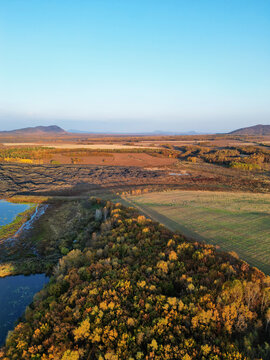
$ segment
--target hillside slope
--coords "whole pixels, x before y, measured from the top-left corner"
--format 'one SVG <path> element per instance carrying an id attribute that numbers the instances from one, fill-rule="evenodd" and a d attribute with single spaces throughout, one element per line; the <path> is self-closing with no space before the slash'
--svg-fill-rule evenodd
<path id="1" fill-rule="evenodd" d="M 250 126 L 252 127 L 247 127 L 235 130 L 229 133 L 229 134 L 240 135 L 255 135 L 253 136 L 260 135 L 270 135 L 270 125 L 264 125 L 258 124 L 260 125 Z"/>
<path id="2" fill-rule="evenodd" d="M 52 126 L 42 126 L 30 127 L 8 131 L 0 131 L 0 133 L 7 134 L 17 134 L 24 135 L 44 133 L 49 134 L 62 134 L 66 133 L 66 131 L 60 127 L 55 125 L 50 125 Z"/>
<path id="3" fill-rule="evenodd" d="M 105 219 L 101 225 L 99 233 L 89 234 L 92 247 L 80 248 L 79 243 L 74 244 L 75 248 L 61 259 L 48 286 L 37 295 L 33 305 L 26 311 L 25 320 L 17 325 L 13 333 L 9 334 L 5 347 L 0 354 L 0 359 L 85 360 L 90 359 L 107 360 L 128 359 L 145 360 L 143 359 L 220 360 L 269 359 L 270 353 L 269 333 L 270 311 L 270 279 L 259 271 L 225 253 L 217 252 L 212 246 L 188 242 L 156 223 L 141 216 L 133 209 L 93 200 L 92 204 L 96 209 L 96 221 L 101 223 L 101 218 Z"/>

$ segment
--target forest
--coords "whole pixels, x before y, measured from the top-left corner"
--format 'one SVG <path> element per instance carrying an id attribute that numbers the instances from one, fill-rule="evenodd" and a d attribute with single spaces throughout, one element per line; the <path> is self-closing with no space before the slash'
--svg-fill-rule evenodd
<path id="1" fill-rule="evenodd" d="M 172 146 L 166 146 L 170 149 L 178 152 L 178 159 L 185 160 L 195 163 L 199 161 L 203 161 L 207 163 L 212 163 L 242 170 L 265 170 L 269 168 L 270 158 L 270 153 L 269 146 L 235 146 L 215 147 L 211 146 L 211 143 L 203 142 L 197 145 L 188 145 L 180 147 Z"/>
<path id="2" fill-rule="evenodd" d="M 37 295 L 14 330 L 10 332 L 0 354 L 1 360 L 39 360 L 65 360 L 168 359 L 241 360 L 270 359 L 270 279 L 257 269 L 225 252 L 218 251 L 212 246 L 190 241 L 141 215 L 133 208 L 129 208 L 96 199 L 91 199 L 91 207 L 94 217 L 88 218 L 92 225 L 83 232 L 83 236 L 70 251 L 62 250 L 63 255 L 54 269 L 49 284 Z"/>

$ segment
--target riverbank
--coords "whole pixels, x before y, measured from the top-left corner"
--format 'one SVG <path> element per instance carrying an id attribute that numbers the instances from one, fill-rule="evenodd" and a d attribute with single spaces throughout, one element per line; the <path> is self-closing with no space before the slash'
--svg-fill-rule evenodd
<path id="1" fill-rule="evenodd" d="M 80 248 L 80 242 L 87 243 L 91 241 L 89 234 L 95 231 L 97 224 L 95 220 L 95 212 L 90 199 L 75 199 L 71 200 L 53 199 L 49 199 L 49 201 L 38 205 L 38 211 L 28 221 L 19 232 L 18 236 L 14 238 L 11 237 L 0 244 L 0 277 L 22 274 L 27 275 L 39 273 L 51 274 L 59 259 L 73 248 Z"/>
<path id="2" fill-rule="evenodd" d="M 13 275 L 23 274 L 27 275 L 32 273 L 29 269 L 35 268 L 34 274 L 35 273 L 43 272 L 41 270 L 43 266 L 42 261 L 38 264 L 38 255 L 33 246 L 32 249 L 33 256 L 28 256 L 30 255 L 27 248 L 27 239 L 31 232 L 36 222 L 45 212 L 49 205 L 47 204 L 43 204 L 44 198 L 29 197 L 16 197 L 8 200 L 9 203 L 26 204 L 31 207 L 17 214 L 13 221 L 0 227 L 0 278 L 1 278 Z M 33 199 L 37 200 L 37 203 L 33 204 Z M 19 256 L 15 254 L 18 252 Z M 25 248 L 25 250 L 21 249 Z"/>
<path id="3" fill-rule="evenodd" d="M 14 196 L 5 200 L 6 202 L 14 204 L 25 204 L 31 207 L 21 212 L 15 217 L 13 221 L 5 225 L 0 226 L 0 243 L 5 240 L 11 240 L 15 238 L 25 230 L 29 230 L 33 224 L 40 216 L 44 214 L 48 206 L 48 202 L 49 198 L 42 196 L 25 196 L 17 195 L 19 196 Z"/>
<path id="4" fill-rule="evenodd" d="M 17 236 L 24 224 L 32 218 L 33 214 L 35 214 L 38 205 L 32 204 L 30 208 L 21 213 L 19 213 L 11 223 L 4 225 L 0 227 L 0 243 L 10 238 Z"/>
<path id="5" fill-rule="evenodd" d="M 23 231 L 30 230 L 33 224 L 38 218 L 44 214 L 48 206 L 49 205 L 46 204 L 42 205 L 36 205 L 34 211 L 28 220 L 24 222 L 20 228 L 18 229 L 14 235 L 6 240 L 10 242 L 16 239 Z"/>

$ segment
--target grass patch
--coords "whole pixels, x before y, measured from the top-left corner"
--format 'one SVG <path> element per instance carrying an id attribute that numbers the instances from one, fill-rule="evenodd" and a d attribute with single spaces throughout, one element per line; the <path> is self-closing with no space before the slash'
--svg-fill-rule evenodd
<path id="1" fill-rule="evenodd" d="M 46 202 L 48 202 L 49 198 L 50 197 L 44 196 L 35 196 L 29 195 L 31 196 L 20 195 L 16 195 L 12 197 L 7 199 L 8 202 L 20 204 L 40 204 Z"/>
<path id="2" fill-rule="evenodd" d="M 266 194 L 234 193 L 229 193 L 202 191 L 169 191 L 161 193 L 150 193 L 137 196 L 129 196 L 124 199 L 129 203 L 139 208 L 143 212 L 157 221 L 162 223 L 173 231 L 179 231 L 184 235 L 202 241 L 219 246 L 222 250 L 235 252 L 244 260 L 268 274 L 270 273 L 270 195 Z"/>

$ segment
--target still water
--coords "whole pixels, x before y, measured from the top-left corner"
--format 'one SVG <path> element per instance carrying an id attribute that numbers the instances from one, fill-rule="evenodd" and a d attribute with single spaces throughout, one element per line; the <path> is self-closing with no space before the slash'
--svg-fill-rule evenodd
<path id="1" fill-rule="evenodd" d="M 0 226 L 6 225 L 14 220 L 18 214 L 26 210 L 31 206 L 27 204 L 22 204 L 10 203 L 4 200 L 0 200 Z"/>
<path id="2" fill-rule="evenodd" d="M 4 344 L 6 336 L 9 330 L 13 329 L 14 325 L 20 316 L 22 316 L 24 312 L 26 307 L 30 304 L 35 294 L 42 289 L 49 279 L 43 274 L 37 274 L 33 275 L 27 276 L 22 275 L 14 276 L 9 276 L 4 278 L 0 278 L 0 347 Z"/>
<path id="3" fill-rule="evenodd" d="M 8 331 L 13 329 L 15 324 L 19 317 L 23 315 L 25 309 L 31 302 L 35 294 L 43 288 L 44 284 L 48 282 L 48 278 L 46 278 L 44 274 L 35 274 L 37 275 L 25 276 L 21 275 L 15 276 L 9 276 L 4 278 L 0 278 L 0 347 L 4 344 Z M 30 207 L 30 205 L 10 203 L 0 199 L 0 227 L 13 221 L 16 216 Z"/>

